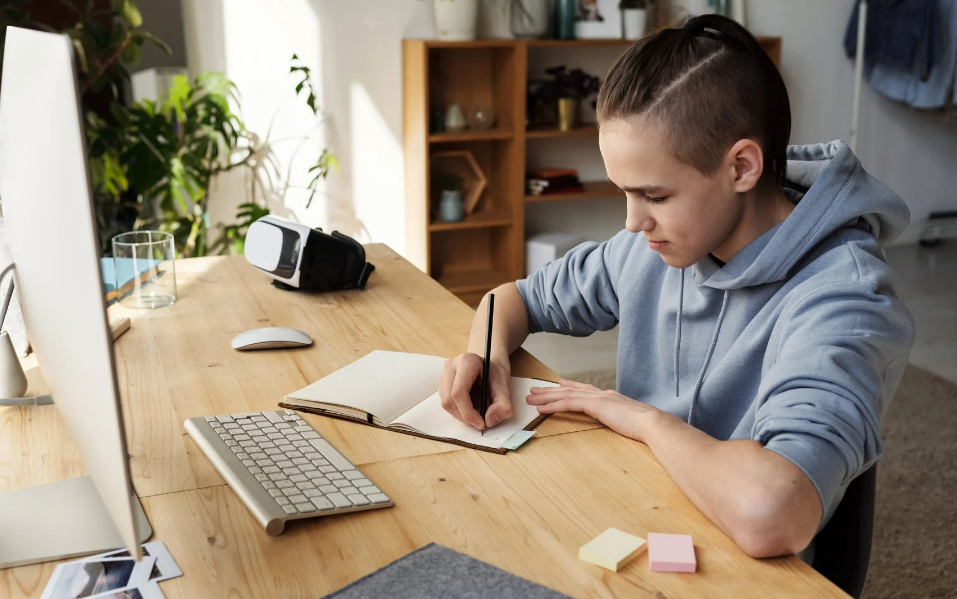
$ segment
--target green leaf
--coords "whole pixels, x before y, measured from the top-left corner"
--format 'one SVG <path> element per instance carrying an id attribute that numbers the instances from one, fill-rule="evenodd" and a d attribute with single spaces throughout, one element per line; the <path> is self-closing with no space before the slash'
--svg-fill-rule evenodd
<path id="1" fill-rule="evenodd" d="M 139 28 L 143 23 L 142 15 L 138 9 L 132 1 L 133 0 L 124 0 L 123 5 L 123 9 L 122 11 L 125 18 L 132 28 Z"/>
<path id="2" fill-rule="evenodd" d="M 134 39 L 140 39 L 149 41 L 164 51 L 167 55 L 171 56 L 173 55 L 173 51 L 167 43 L 153 34 L 146 31 L 139 30 L 134 33 Z"/>
<path id="3" fill-rule="evenodd" d="M 122 54 L 122 58 L 126 64 L 132 66 L 137 64 L 140 62 L 142 55 L 142 49 L 140 44 L 134 42 L 127 45 Z"/>
<path id="4" fill-rule="evenodd" d="M 86 56 L 85 50 L 81 42 L 77 39 L 72 39 L 72 40 L 77 57 L 81 72 L 85 74 L 89 74 L 89 68 Z"/>
<path id="5" fill-rule="evenodd" d="M 185 122 L 185 106 L 191 92 L 190 84 L 187 78 L 182 75 L 176 75 L 173 79 L 168 92 L 168 96 L 166 101 L 163 105 L 162 112 L 169 115 L 171 110 L 175 111 L 179 123 Z"/>

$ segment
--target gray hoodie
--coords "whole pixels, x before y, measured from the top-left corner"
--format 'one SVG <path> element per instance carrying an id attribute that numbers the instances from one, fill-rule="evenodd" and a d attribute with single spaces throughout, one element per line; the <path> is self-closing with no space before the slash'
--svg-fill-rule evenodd
<path id="1" fill-rule="evenodd" d="M 786 193 L 797 205 L 787 219 L 746 246 L 722 268 L 709 257 L 686 269 L 671 268 L 648 246 L 643 235 L 622 231 L 603 244 L 585 243 L 517 283 L 529 314 L 529 329 L 583 336 L 620 325 L 617 391 L 673 414 L 719 440 L 753 439 L 794 463 L 809 477 L 819 492 L 826 524 L 851 480 L 874 463 L 884 451 L 879 424 L 905 369 L 914 334 L 913 319 L 898 295 L 899 279 L 884 261 L 880 244 L 894 239 L 909 222 L 909 210 L 899 197 L 867 173 L 845 143 L 838 141 L 827 144 L 789 147 Z"/>

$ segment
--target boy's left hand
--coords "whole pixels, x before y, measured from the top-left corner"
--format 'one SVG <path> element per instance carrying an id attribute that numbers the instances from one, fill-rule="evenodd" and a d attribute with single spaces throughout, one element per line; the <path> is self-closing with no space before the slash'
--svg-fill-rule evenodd
<path id="1" fill-rule="evenodd" d="M 533 387 L 526 398 L 527 404 L 537 406 L 540 414 L 549 414 L 563 412 L 582 412 L 594 418 L 619 434 L 641 441 L 641 432 L 647 420 L 662 412 L 647 404 L 627 397 L 612 390 L 601 390 L 594 386 L 565 379 L 561 379 L 558 387 Z"/>

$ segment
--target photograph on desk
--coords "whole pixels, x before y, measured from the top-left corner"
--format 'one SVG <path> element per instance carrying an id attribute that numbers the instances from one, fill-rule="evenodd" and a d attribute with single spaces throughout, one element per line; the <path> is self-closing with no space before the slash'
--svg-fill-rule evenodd
<path id="1" fill-rule="evenodd" d="M 138 562 L 131 558 L 108 558 L 70 562 L 58 565 L 45 590 L 40 599 L 86 599 L 131 588 L 135 588 L 148 582 L 156 560 L 152 557 L 146 557 Z"/>
<path id="2" fill-rule="evenodd" d="M 517 448 L 516 442 L 528 440 L 531 431 L 544 419 L 535 407 L 523 402 L 515 402 L 513 417 L 484 432 L 457 420 L 442 408 L 438 388 L 445 362 L 444 358 L 411 353 L 382 351 L 377 350 L 309 386 L 287 395 L 279 406 L 303 411 L 349 419 L 394 431 L 462 445 L 476 449 L 500 453 Z M 532 387 L 556 387 L 555 383 L 525 378 L 511 377 L 512 397 L 526 397 Z"/>

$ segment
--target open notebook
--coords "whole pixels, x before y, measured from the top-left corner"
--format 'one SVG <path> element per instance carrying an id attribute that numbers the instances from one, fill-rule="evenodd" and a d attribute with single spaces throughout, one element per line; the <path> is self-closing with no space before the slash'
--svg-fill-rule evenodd
<path id="1" fill-rule="evenodd" d="M 511 394 L 514 414 L 511 418 L 485 431 L 484 436 L 477 430 L 456 420 L 441 407 L 438 389 L 445 358 L 401 352 L 373 351 L 357 361 L 334 372 L 319 381 L 286 396 L 280 407 L 351 419 L 398 432 L 416 435 L 498 453 L 505 453 L 510 437 L 523 430 L 532 430 L 545 417 L 538 414 L 536 407 L 527 405 L 525 398 L 532 387 L 558 386 L 554 383 L 534 379 L 511 377 Z"/>

